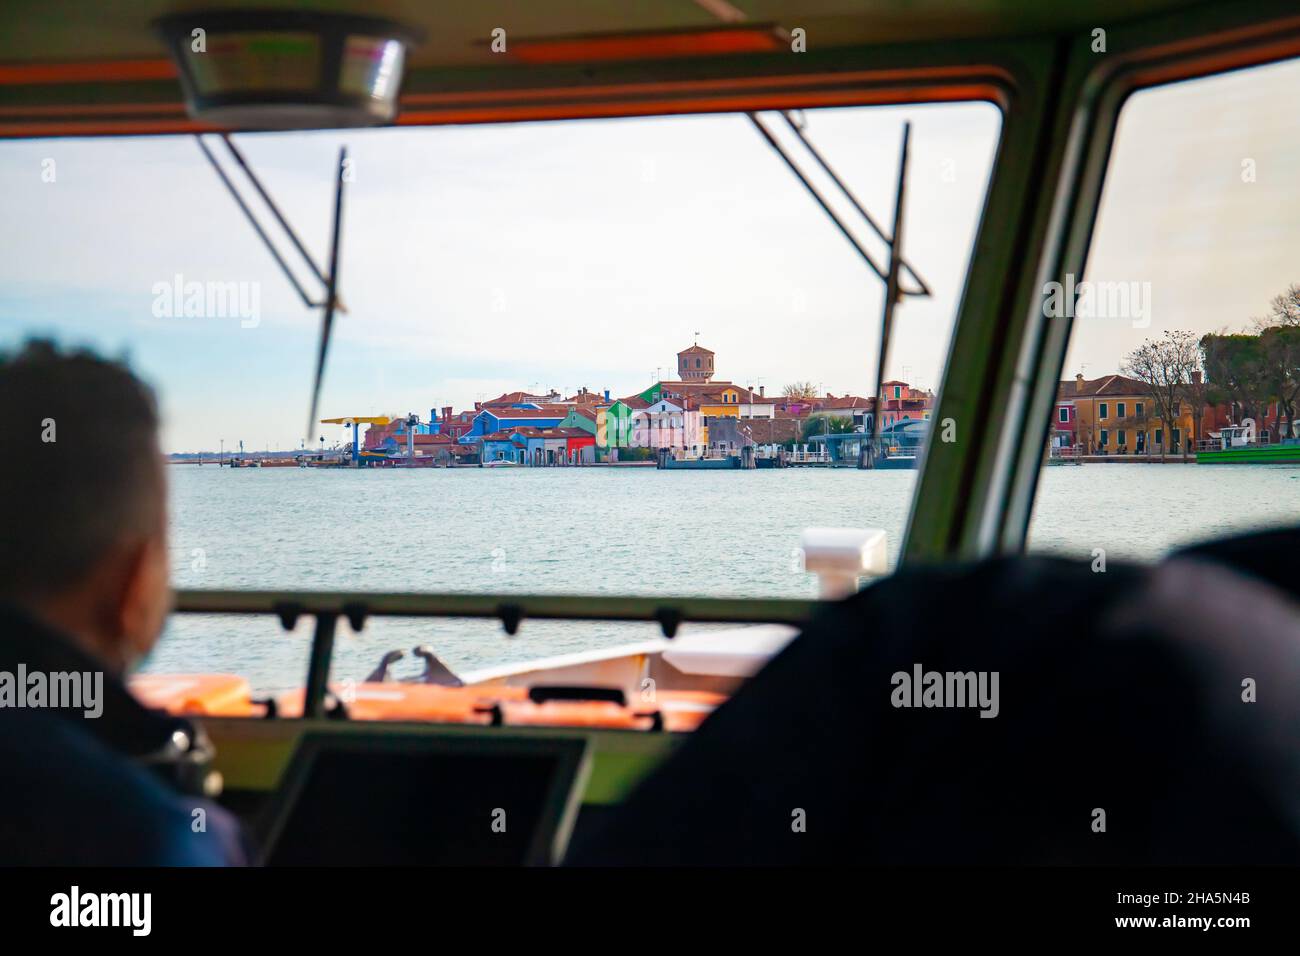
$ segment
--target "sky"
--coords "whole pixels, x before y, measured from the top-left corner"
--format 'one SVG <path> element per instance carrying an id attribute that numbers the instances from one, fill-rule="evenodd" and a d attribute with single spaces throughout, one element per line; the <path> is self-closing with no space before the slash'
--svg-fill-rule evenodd
<path id="1" fill-rule="evenodd" d="M 742 115 L 240 135 L 237 141 L 318 262 L 325 262 L 336 151 L 346 143 L 352 163 L 345 204 L 339 289 L 349 312 L 337 318 L 318 417 L 419 413 L 450 404 L 459 410 L 507 390 L 590 388 L 624 396 L 672 374 L 675 353 L 695 340 L 716 352 L 717 377 L 777 391 L 805 379 L 834 394 L 869 394 L 874 378 L 882 285 Z M 6 223 L 0 241 L 0 347 L 39 333 L 125 357 L 161 394 L 166 451 L 296 448 L 304 438 L 320 316 L 302 305 L 189 136 L 0 142 L 0 187 Z M 1300 225 L 1294 109 L 1300 67 L 1283 65 L 1140 93 L 1125 108 L 1087 277 L 1150 283 L 1151 326 L 1113 319 L 1078 319 L 1066 371 L 1094 376 L 1117 370 L 1124 353 L 1167 327 L 1204 331 L 1244 325 L 1300 273 L 1294 256 Z M 904 253 L 935 290 L 932 298 L 907 298 L 899 311 L 888 376 L 937 390 L 1000 129 L 1000 114 L 988 103 L 807 111 L 807 133 L 878 220 L 889 223 L 903 120 L 913 121 Z M 258 316 L 158 314 L 177 275 L 183 283 L 241 283 L 257 293 Z M 797 149 L 800 164 L 829 196 L 834 190 Z M 854 227 L 879 262 L 884 243 Z M 315 425 L 330 443 L 344 438 L 341 427 Z M 1255 182 L 1241 182 L 1245 158 L 1255 160 Z M 323 294 L 295 259 L 291 260 L 314 296 Z M 841 198 L 834 205 L 860 224 Z"/>
<path id="2" fill-rule="evenodd" d="M 1270 300 L 1300 280 L 1300 198 L 1296 175 L 1300 165 L 1300 60 L 1149 89 L 1133 95 L 1121 113 L 1085 277 L 1090 281 L 1149 283 L 1150 320 L 1076 319 L 1065 367 L 1067 378 L 1079 372 L 1092 379 L 1116 371 L 1127 352 L 1170 329 L 1198 333 L 1248 330 L 1267 313 Z"/>

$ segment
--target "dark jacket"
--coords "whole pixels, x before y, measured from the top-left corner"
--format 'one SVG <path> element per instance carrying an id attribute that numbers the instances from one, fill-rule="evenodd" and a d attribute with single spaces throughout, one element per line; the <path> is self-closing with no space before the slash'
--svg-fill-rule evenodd
<path id="1" fill-rule="evenodd" d="M 1300 602 L 1294 566 L 1300 531 L 1291 530 L 1199 548 L 1154 567 L 1120 566 L 1095 574 L 1088 559 L 1008 558 L 960 567 L 906 569 L 832 607 L 702 726 L 603 825 L 577 839 L 567 861 L 574 864 L 899 864 L 1056 863 L 1147 864 L 1300 862 Z M 999 673 L 999 713 L 986 719 L 974 708 L 897 706 L 895 674 L 925 671 Z"/>
<path id="2" fill-rule="evenodd" d="M 189 722 L 141 707 L 119 678 L 64 637 L 12 607 L 0 606 L 0 763 L 5 783 L 0 789 L 0 865 L 220 866 L 246 862 L 245 846 L 237 823 L 226 811 L 202 796 L 212 750 L 199 730 Z M 74 674 L 102 674 L 99 717 L 87 717 L 86 708 L 18 707 L 13 696 L 19 672 L 29 675 Z"/>

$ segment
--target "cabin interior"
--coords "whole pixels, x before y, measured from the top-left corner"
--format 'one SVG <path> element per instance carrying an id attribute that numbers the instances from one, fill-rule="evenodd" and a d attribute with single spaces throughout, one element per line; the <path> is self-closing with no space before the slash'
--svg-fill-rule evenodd
<path id="1" fill-rule="evenodd" d="M 555 0 L 424 3 L 413 0 L 324 0 L 291 8 L 389 20 L 409 36 L 393 118 L 372 120 L 406 126 L 525 123 L 617 117 L 798 110 L 829 106 L 983 102 L 996 107 L 1002 122 L 934 417 L 961 423 L 961 440 L 926 445 L 899 566 L 929 566 L 1018 553 L 1023 549 L 1072 321 L 1040 309 L 1043 283 L 1084 271 L 1121 109 L 1136 91 L 1300 57 L 1300 13 L 1286 0 L 1225 3 L 1200 0 L 1108 0 L 1064 5 L 1027 0 L 735 0 L 682 0 L 628 4 Z M 310 623 L 315 635 L 302 693 L 242 717 L 187 710 L 213 739 L 224 804 L 252 823 L 271 813 L 300 740 L 353 732 L 364 721 L 342 718 L 328 680 L 336 630 L 380 617 L 448 617 L 500 622 L 502 639 L 523 620 L 611 620 L 659 622 L 665 642 L 630 651 L 615 666 L 599 659 L 551 662 L 561 689 L 541 698 L 528 672 L 478 675 L 478 688 L 496 689 L 486 709 L 474 697 L 445 722 L 394 718 L 365 724 L 390 743 L 463 755 L 466 749 L 557 741 L 576 785 L 560 796 L 564 833 L 535 860 L 556 861 L 566 837 L 608 813 L 691 731 L 623 707 L 610 719 L 511 721 L 500 713 L 592 701 L 580 687 L 602 683 L 601 667 L 623 667 L 614 683 L 666 672 L 684 694 L 730 694 L 753 672 L 735 661 L 688 677 L 669 662 L 671 641 L 680 623 L 763 625 L 776 646 L 818 612 L 818 601 L 580 596 L 290 593 L 182 590 L 175 613 L 256 615 Z M 9 0 L 0 11 L 0 139 L 190 136 L 241 127 L 247 113 L 201 113 L 158 22 L 180 23 L 216 8 L 233 18 L 267 7 L 263 0 L 96 2 L 89 0 Z M 356 120 L 355 111 L 313 113 L 305 123 Z M 505 52 L 493 50 L 494 30 L 508 25 Z"/>

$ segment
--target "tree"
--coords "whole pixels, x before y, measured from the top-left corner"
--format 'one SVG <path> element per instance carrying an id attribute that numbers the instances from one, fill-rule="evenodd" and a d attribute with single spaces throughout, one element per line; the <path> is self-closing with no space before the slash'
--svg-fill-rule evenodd
<path id="1" fill-rule="evenodd" d="M 1292 284 L 1285 292 L 1274 297 L 1270 304 L 1270 317 L 1264 324 L 1270 326 L 1300 326 L 1300 284 Z"/>
<path id="2" fill-rule="evenodd" d="M 1211 333 L 1202 337 L 1200 344 L 1208 386 L 1208 400 L 1214 404 L 1231 402 L 1237 405 L 1239 419 L 1258 418 L 1258 411 L 1267 402 L 1270 392 L 1266 364 L 1261 350 L 1260 336 L 1244 333 L 1231 334 Z"/>
<path id="3" fill-rule="evenodd" d="M 1300 401 L 1300 324 L 1276 326 L 1264 329 L 1259 336 L 1259 357 L 1261 369 L 1261 377 L 1270 397 L 1275 398 L 1278 403 L 1278 429 L 1281 437 L 1290 438 L 1297 406 Z"/>
<path id="4" fill-rule="evenodd" d="M 804 402 L 813 400 L 819 397 L 818 391 L 814 383 L 806 381 L 798 381 L 785 386 L 782 391 L 782 397 L 788 401 L 795 402 Z"/>
<path id="5" fill-rule="evenodd" d="M 847 417 L 824 415 L 811 416 L 805 424 L 803 430 L 803 440 L 807 441 L 816 435 L 848 433 L 854 431 L 854 426 L 852 418 Z"/>
<path id="6" fill-rule="evenodd" d="M 1169 435 L 1176 426 L 1182 402 L 1191 400 L 1188 391 L 1192 381 L 1192 373 L 1200 369 L 1200 356 L 1195 336 L 1189 331 L 1167 331 L 1161 339 L 1149 339 L 1127 356 L 1121 368 L 1122 373 L 1145 384 L 1157 413 Z M 1161 442 L 1161 461 L 1165 459 L 1168 440 Z M 1185 457 L 1188 441 L 1183 442 Z M 1194 418 L 1199 410 L 1193 409 Z"/>
<path id="7" fill-rule="evenodd" d="M 1300 284 L 1294 284 L 1271 300 L 1268 317 L 1256 320 L 1255 329 L 1260 338 L 1259 347 L 1262 376 L 1269 391 L 1269 397 L 1278 401 L 1279 421 L 1279 432 L 1282 437 L 1291 437 L 1294 426 L 1297 403 L 1300 399 Z"/>

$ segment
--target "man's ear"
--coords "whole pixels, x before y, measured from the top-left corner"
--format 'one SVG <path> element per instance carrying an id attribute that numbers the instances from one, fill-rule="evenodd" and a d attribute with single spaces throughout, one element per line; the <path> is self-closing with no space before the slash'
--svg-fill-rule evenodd
<path id="1" fill-rule="evenodd" d="M 171 603 L 167 546 L 165 538 L 162 534 L 133 542 L 125 547 L 121 562 L 122 574 L 113 628 L 122 665 L 128 667 L 151 651 L 159 636 Z"/>

